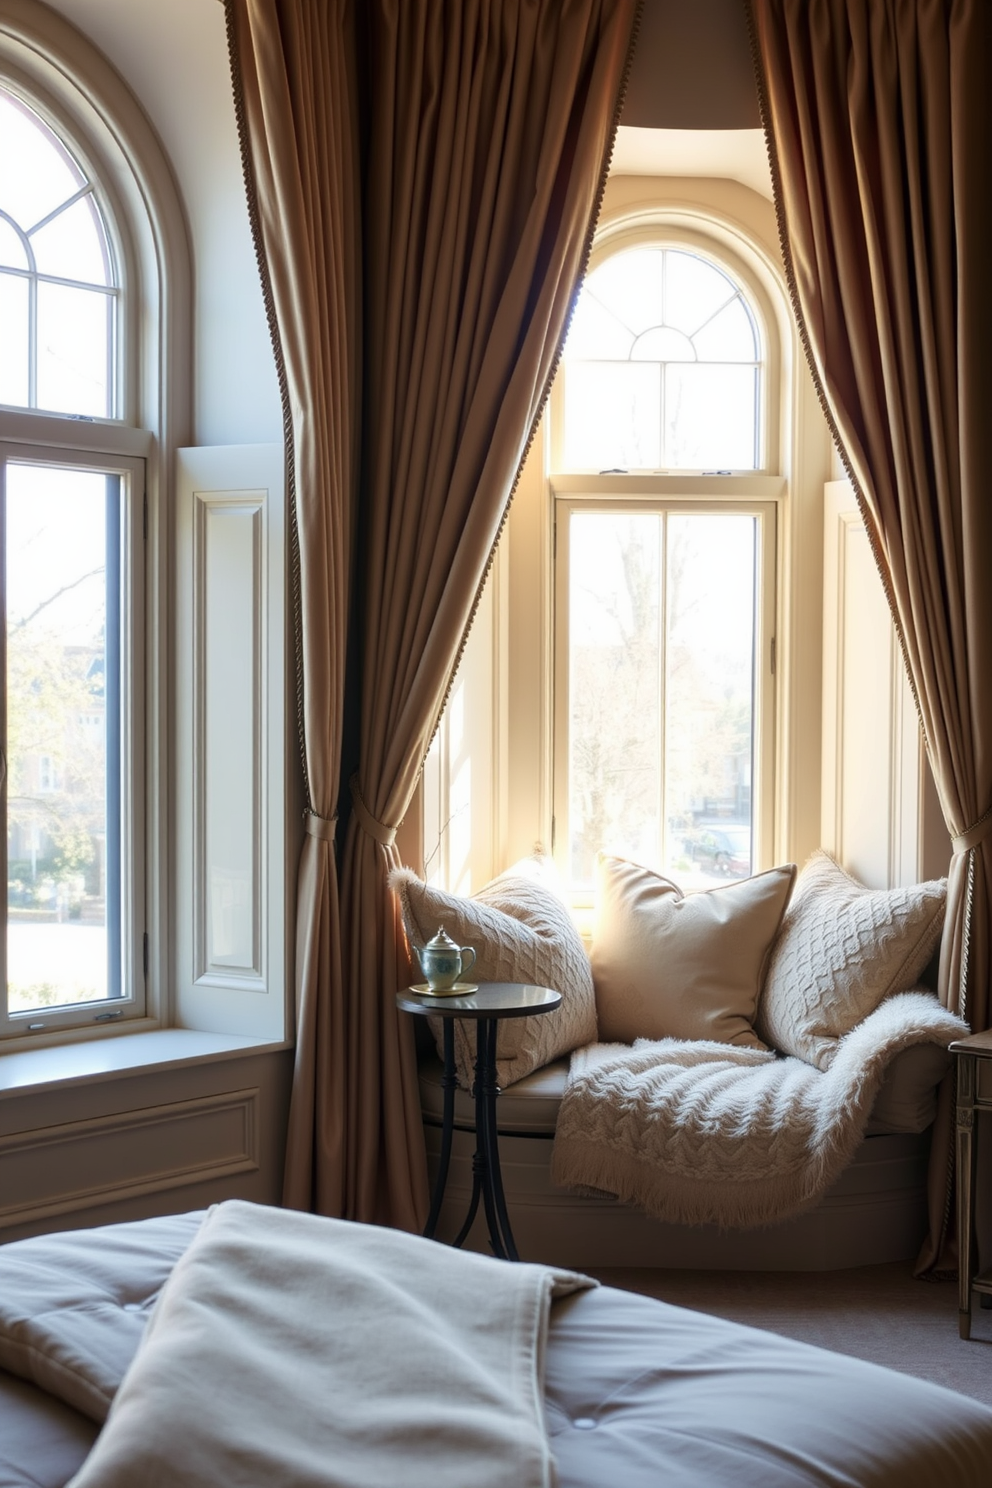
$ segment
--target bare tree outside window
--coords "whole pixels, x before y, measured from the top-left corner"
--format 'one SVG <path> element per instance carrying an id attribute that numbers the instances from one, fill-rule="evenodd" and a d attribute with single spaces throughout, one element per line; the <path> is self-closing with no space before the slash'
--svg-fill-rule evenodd
<path id="1" fill-rule="evenodd" d="M 108 996 L 107 915 L 108 767 L 107 653 L 108 599 L 106 574 L 108 483 L 117 484 L 104 473 L 11 463 L 6 468 L 6 732 L 8 1000 L 10 1012 L 95 1000 Z"/>
<path id="2" fill-rule="evenodd" d="M 570 700 L 569 811 L 571 881 L 590 885 L 597 850 L 610 850 L 684 877 L 750 871 L 750 843 L 753 706 L 755 519 L 746 513 L 572 512 L 569 541 L 570 599 L 569 696 Z M 701 829 L 732 831 L 736 854 L 722 840 L 703 865 L 694 866 Z"/>

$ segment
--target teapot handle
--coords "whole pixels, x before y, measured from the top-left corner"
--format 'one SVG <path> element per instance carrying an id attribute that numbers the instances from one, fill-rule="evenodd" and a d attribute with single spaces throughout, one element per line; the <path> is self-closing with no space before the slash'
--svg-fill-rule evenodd
<path id="1" fill-rule="evenodd" d="M 467 977 L 475 963 L 476 959 L 476 952 L 473 947 L 465 946 L 459 947 L 462 958 L 462 962 L 460 974 L 461 977 Z M 464 961 L 467 953 L 471 958 L 468 962 Z"/>

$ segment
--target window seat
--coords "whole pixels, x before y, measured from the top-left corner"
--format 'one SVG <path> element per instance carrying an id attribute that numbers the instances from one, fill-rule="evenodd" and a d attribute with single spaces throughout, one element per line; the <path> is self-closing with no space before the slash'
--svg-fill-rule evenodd
<path id="1" fill-rule="evenodd" d="M 553 1185 L 549 1172 L 557 1112 L 568 1070 L 568 1059 L 557 1060 L 505 1089 L 497 1103 L 502 1176 L 514 1232 L 522 1258 L 578 1267 L 609 1266 L 763 1270 L 825 1270 L 911 1259 L 918 1251 L 926 1231 L 926 1177 L 936 1086 L 950 1062 L 946 1050 L 928 1044 L 904 1050 L 892 1063 L 855 1158 L 816 1206 L 791 1220 L 765 1228 L 730 1232 L 713 1225 L 683 1226 L 663 1223 L 606 1194 L 582 1194 Z M 465 1214 L 471 1189 L 474 1118 L 471 1095 L 459 1088 L 455 1101 L 455 1127 L 450 1171 L 437 1235 L 450 1241 Z M 441 1062 L 432 1052 L 420 1064 L 420 1089 L 431 1182 L 437 1170 L 442 1105 Z M 477 1221 L 467 1241 L 472 1248 L 487 1250 L 485 1223 Z"/>

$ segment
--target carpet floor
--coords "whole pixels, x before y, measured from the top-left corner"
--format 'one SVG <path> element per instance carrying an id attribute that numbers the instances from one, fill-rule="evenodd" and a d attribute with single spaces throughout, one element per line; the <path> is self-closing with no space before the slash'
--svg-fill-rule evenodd
<path id="1" fill-rule="evenodd" d="M 837 1271 L 790 1273 L 604 1269 L 590 1272 L 605 1284 L 659 1298 L 665 1302 L 725 1318 L 885 1366 L 939 1384 L 992 1406 L 992 1312 L 974 1302 L 970 1341 L 958 1337 L 957 1283 L 916 1281 L 908 1262 Z"/>

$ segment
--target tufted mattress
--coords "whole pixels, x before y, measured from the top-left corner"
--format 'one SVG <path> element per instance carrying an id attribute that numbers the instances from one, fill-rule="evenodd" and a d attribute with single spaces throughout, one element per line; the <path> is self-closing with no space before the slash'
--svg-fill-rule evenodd
<path id="1" fill-rule="evenodd" d="M 721 1488 L 784 1488 L 788 1485 L 834 1485 L 854 1488 L 988 1488 L 992 1458 L 992 1412 L 973 1401 L 890 1371 L 631 1294 L 602 1287 L 563 1299 L 553 1306 L 545 1363 L 545 1403 L 548 1430 L 562 1488 Z M 82 1351 L 99 1359 L 108 1394 L 128 1364 L 157 1293 L 202 1218 L 187 1215 L 13 1243 L 0 1251 L 0 1357 L 9 1367 L 0 1374 L 0 1488 L 55 1488 L 66 1483 L 82 1462 L 99 1429 L 90 1415 L 95 1402 L 79 1395 L 76 1410 L 55 1394 L 74 1396 L 74 1361 Z M 52 1334 L 46 1363 L 26 1355 L 18 1319 L 30 1310 Z"/>

